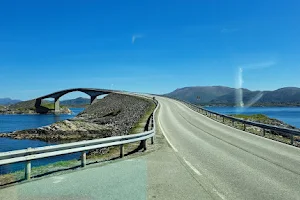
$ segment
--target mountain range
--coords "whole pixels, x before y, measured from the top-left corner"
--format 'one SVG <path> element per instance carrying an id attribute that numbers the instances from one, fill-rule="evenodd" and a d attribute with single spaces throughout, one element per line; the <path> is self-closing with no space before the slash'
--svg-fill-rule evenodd
<path id="1" fill-rule="evenodd" d="M 288 87 L 282 88 L 272 91 L 253 91 L 243 88 L 239 89 L 222 86 L 196 86 L 194 87 L 186 87 L 177 89 L 170 93 L 164 95 L 166 96 L 176 98 L 190 102 L 195 104 L 228 105 L 232 106 L 236 105 L 240 106 L 242 101 L 244 105 L 252 106 L 251 105 L 261 106 L 268 105 L 300 105 L 300 88 L 294 87 Z"/>
<path id="2" fill-rule="evenodd" d="M 13 104 L 20 102 L 21 102 L 21 100 L 17 100 L 9 98 L 0 98 L 0 105 L 4 105 L 5 106 Z"/>
<path id="3" fill-rule="evenodd" d="M 190 87 L 179 88 L 170 93 L 164 95 L 166 96 L 183 100 L 196 104 L 207 105 L 218 105 L 239 106 L 242 101 L 244 105 L 252 106 L 250 105 L 261 106 L 270 106 L 274 105 L 279 106 L 300 106 L 300 88 L 294 87 L 286 87 L 282 88 L 272 91 L 253 91 L 243 88 L 239 89 L 223 86 L 196 86 Z M 79 106 L 90 105 L 90 99 L 88 98 L 79 97 L 74 99 L 64 100 L 60 101 L 60 104 L 73 107 Z M 15 100 L 8 98 L 0 98 L 0 105 L 6 106 L 11 105 L 22 101 L 20 100 Z"/>
<path id="4" fill-rule="evenodd" d="M 88 105 L 90 104 L 90 100 L 89 98 L 77 97 L 79 98 L 64 100 L 60 101 L 60 105 L 70 106 L 83 105 Z M 0 98 L 0 105 L 6 106 L 11 105 L 22 102 L 24 101 L 19 100 L 15 100 L 8 98 Z M 51 103 L 53 103 L 53 101 L 44 101 L 46 104 L 46 102 Z"/>
<path id="5" fill-rule="evenodd" d="M 60 101 L 61 106 L 62 105 L 67 105 L 65 106 L 72 105 L 70 106 L 75 105 L 89 105 L 90 103 L 90 99 L 88 98 L 79 97 L 74 99 L 64 100 Z"/>
<path id="6" fill-rule="evenodd" d="M 89 105 L 90 103 L 90 98 L 86 98 L 80 97 L 74 99 L 60 100 L 60 105 L 66 106 L 69 107 L 76 107 L 80 106 L 80 107 Z M 44 103 L 55 103 L 51 100 L 52 101 L 47 100 L 43 100 Z"/>

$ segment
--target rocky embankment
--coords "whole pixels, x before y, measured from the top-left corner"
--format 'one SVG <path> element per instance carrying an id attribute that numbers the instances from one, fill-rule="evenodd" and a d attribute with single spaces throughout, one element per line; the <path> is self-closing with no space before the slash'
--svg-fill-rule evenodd
<path id="1" fill-rule="evenodd" d="M 27 100 L 29 101 L 24 101 L 8 106 L 1 106 L 0 109 L 0 114 L 38 114 L 36 111 L 35 104 L 35 100 Z M 43 113 L 53 113 L 54 106 L 53 103 L 45 102 L 44 101 L 40 108 L 41 109 L 43 110 Z M 60 106 L 60 113 L 62 113 L 67 114 L 72 112 L 68 107 L 64 106 Z"/>
<path id="2" fill-rule="evenodd" d="M 74 118 L 69 120 L 65 120 L 54 124 L 36 129 L 25 130 L 8 133 L 0 134 L 0 137 L 8 137 L 16 139 L 34 139 L 51 142 L 68 142 L 107 137 L 128 134 L 130 130 L 151 107 L 153 103 L 151 101 L 136 97 L 126 95 L 114 94 L 110 94 L 90 106 L 84 111 Z"/>

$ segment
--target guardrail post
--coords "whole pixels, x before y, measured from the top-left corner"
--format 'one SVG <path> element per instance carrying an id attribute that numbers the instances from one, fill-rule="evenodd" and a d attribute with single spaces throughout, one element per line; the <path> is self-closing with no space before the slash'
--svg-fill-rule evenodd
<path id="1" fill-rule="evenodd" d="M 154 137 L 155 136 L 151 137 L 151 144 L 154 144 Z"/>
<path id="2" fill-rule="evenodd" d="M 225 122 L 225 117 L 223 115 L 223 119 L 222 120 L 224 124 Z"/>
<path id="3" fill-rule="evenodd" d="M 31 176 L 31 162 L 29 159 L 27 162 L 26 160 L 25 174 L 25 178 L 26 180 L 30 180 Z"/>
<path id="4" fill-rule="evenodd" d="M 263 137 L 265 137 L 266 130 L 263 128 Z"/>
<path id="5" fill-rule="evenodd" d="M 86 165 L 86 151 L 83 151 L 81 155 L 81 167 L 85 167 Z"/>
<path id="6" fill-rule="evenodd" d="M 141 141 L 142 143 L 142 147 L 144 150 L 145 152 L 147 150 L 146 141 L 147 140 L 143 140 Z"/>
<path id="7" fill-rule="evenodd" d="M 232 126 L 235 127 L 235 124 L 233 119 L 232 122 Z"/>
<path id="8" fill-rule="evenodd" d="M 120 157 L 123 158 L 124 156 L 124 145 L 122 143 L 120 146 Z"/>
<path id="9" fill-rule="evenodd" d="M 243 131 L 247 130 L 246 129 L 246 124 L 244 122 L 243 127 Z"/>
<path id="10" fill-rule="evenodd" d="M 291 141 L 290 144 L 293 145 L 294 141 L 294 137 L 295 136 L 291 135 L 290 136 Z"/>

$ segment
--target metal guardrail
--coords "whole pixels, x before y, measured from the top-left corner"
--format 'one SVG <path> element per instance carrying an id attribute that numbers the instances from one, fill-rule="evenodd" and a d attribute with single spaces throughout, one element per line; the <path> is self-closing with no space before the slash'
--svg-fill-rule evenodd
<path id="1" fill-rule="evenodd" d="M 107 138 L 90 140 L 83 141 L 64 144 L 49 146 L 45 147 L 31 148 L 0 153 L 0 166 L 3 165 L 21 162 L 26 162 L 25 169 L 25 179 L 28 180 L 31 178 L 31 161 L 34 160 L 62 155 L 74 153 L 81 152 L 81 168 L 86 166 L 86 151 L 107 147 L 116 146 L 120 146 L 120 157 L 124 157 L 124 144 L 132 143 L 134 142 L 141 141 L 142 148 L 146 151 L 146 140 L 151 138 L 151 144 L 155 143 L 154 142 L 154 136 L 156 132 L 156 126 L 154 117 L 156 113 L 159 106 L 158 102 L 154 99 L 153 99 L 156 105 L 154 112 L 150 116 L 148 122 L 151 126 L 146 129 L 151 129 L 144 132 L 136 134 L 121 136 L 116 136 Z"/>
<path id="2" fill-rule="evenodd" d="M 261 136 L 265 136 L 266 130 L 270 130 L 275 132 L 282 133 L 290 136 L 290 144 L 293 145 L 294 143 L 294 136 L 300 136 L 300 132 L 299 130 L 286 128 L 270 125 L 260 123 L 246 120 L 241 119 L 230 116 L 212 111 L 211 111 L 200 106 L 195 105 L 186 101 L 174 98 L 172 98 L 168 97 L 168 98 L 176 100 L 182 103 L 184 103 L 190 106 L 195 109 L 196 109 L 196 111 L 207 116 L 215 115 L 221 117 L 222 117 L 223 124 L 225 119 L 231 120 L 233 125 L 234 125 L 234 122 L 239 122 L 243 124 L 243 128 L 244 132 L 246 129 L 246 125 L 248 125 L 258 127 L 263 129 L 263 135 Z"/>

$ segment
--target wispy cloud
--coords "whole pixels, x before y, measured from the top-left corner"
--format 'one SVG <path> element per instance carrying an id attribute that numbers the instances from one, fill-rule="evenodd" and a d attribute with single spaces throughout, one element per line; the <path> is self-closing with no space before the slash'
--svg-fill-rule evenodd
<path id="1" fill-rule="evenodd" d="M 277 64 L 275 61 L 266 61 L 268 62 L 263 62 L 251 64 L 246 64 L 248 65 L 240 66 L 244 69 L 258 69 L 267 68 Z"/>
<path id="2" fill-rule="evenodd" d="M 132 43 L 133 45 L 138 38 L 143 38 L 145 36 L 141 35 L 133 35 L 132 38 Z"/>
<path id="3" fill-rule="evenodd" d="M 235 32 L 240 30 L 237 28 L 223 28 L 222 30 L 221 28 L 221 33 L 230 33 Z"/>

